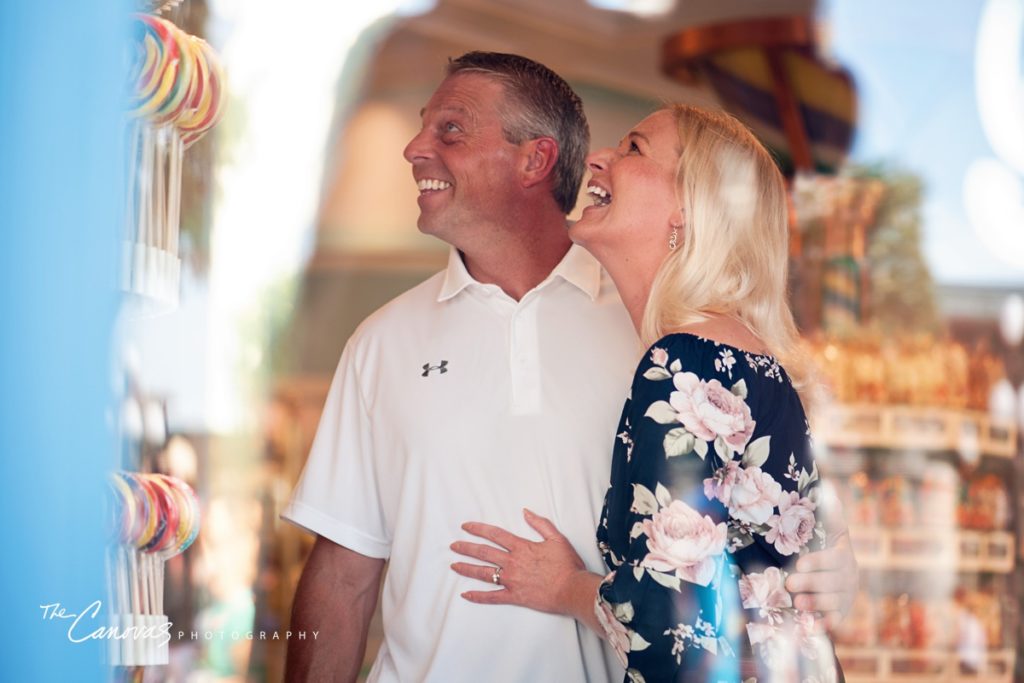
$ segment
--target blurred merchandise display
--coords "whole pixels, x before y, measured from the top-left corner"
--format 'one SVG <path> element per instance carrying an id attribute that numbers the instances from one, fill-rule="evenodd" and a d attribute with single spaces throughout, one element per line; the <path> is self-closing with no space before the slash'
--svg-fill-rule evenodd
<path id="1" fill-rule="evenodd" d="M 892 337 L 865 333 L 860 335 L 842 338 L 819 335 L 810 339 L 807 344 L 835 400 L 842 404 L 883 404 L 945 408 L 957 410 L 987 411 L 993 390 L 1006 375 L 1004 362 L 983 343 L 969 349 L 959 342 L 951 339 L 939 339 L 927 334 L 904 337 Z"/>
<path id="2" fill-rule="evenodd" d="M 1018 636 L 1016 501 L 1017 428 L 1013 418 L 993 410 L 992 399 L 1008 377 L 1006 354 L 994 349 L 992 334 L 965 334 L 940 316 L 935 291 L 922 254 L 921 182 L 911 174 L 879 168 L 847 168 L 838 176 L 796 176 L 793 185 L 794 308 L 805 334 L 805 342 L 833 401 L 814 414 L 814 432 L 828 448 L 829 469 L 845 511 L 861 574 L 861 588 L 849 615 L 836 632 L 837 652 L 849 682 L 977 681 L 1010 683 L 1016 673 Z"/>
<path id="3" fill-rule="evenodd" d="M 1012 677 L 1015 655 L 1011 645 L 1013 636 L 1007 632 L 999 595 L 988 589 L 958 589 L 952 597 L 913 597 L 909 594 L 874 596 L 865 591 L 858 593 L 851 613 L 834 634 L 848 680 L 1010 681 Z"/>
<path id="4" fill-rule="evenodd" d="M 871 479 L 862 471 L 850 478 L 840 492 L 850 525 L 856 534 L 866 528 L 881 526 L 889 530 L 900 530 L 919 526 L 929 529 L 956 528 L 981 531 L 1005 531 L 1010 528 L 1011 518 L 1010 501 L 1005 482 L 993 474 L 987 474 L 960 481 L 955 471 L 943 463 L 929 463 L 921 480 L 914 481 L 901 474 L 894 474 L 878 480 Z"/>
<path id="5" fill-rule="evenodd" d="M 1013 681 L 1019 619 L 1015 585 L 1018 547 L 1015 529 L 1017 430 L 1013 421 L 994 417 L 970 397 L 984 396 L 1003 370 L 996 357 L 980 354 L 968 358 L 963 346 L 953 341 L 930 344 L 922 338 L 890 346 L 897 351 L 886 354 L 881 343 L 860 340 L 819 342 L 813 347 L 839 401 L 816 415 L 816 432 L 829 447 L 829 458 L 861 571 L 861 591 L 836 636 L 837 650 L 848 681 Z M 902 384 L 899 374 L 913 367 Z"/>
<path id="6" fill-rule="evenodd" d="M 911 174 L 879 168 L 848 167 L 837 176 L 801 174 L 792 183 L 792 209 L 791 252 L 794 258 L 794 311 L 804 331 L 817 331 L 842 338 L 861 335 L 866 329 L 878 334 L 907 336 L 938 331 L 939 321 L 933 283 L 922 252 L 921 181 Z"/>

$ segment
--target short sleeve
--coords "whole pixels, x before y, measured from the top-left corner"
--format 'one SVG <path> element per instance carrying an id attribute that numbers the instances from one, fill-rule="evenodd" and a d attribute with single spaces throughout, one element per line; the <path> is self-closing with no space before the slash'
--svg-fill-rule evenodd
<path id="1" fill-rule="evenodd" d="M 305 467 L 289 503 L 282 514 L 282 518 L 358 553 L 375 558 L 388 558 L 390 551 L 390 538 L 386 528 L 380 494 L 380 480 L 374 450 L 371 418 L 367 410 L 358 370 L 358 340 L 354 337 L 346 346 L 331 384 L 317 431 Z"/>

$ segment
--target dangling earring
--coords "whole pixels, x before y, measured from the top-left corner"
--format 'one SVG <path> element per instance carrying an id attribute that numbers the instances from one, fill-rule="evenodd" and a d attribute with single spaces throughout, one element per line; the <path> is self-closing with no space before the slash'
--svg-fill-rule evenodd
<path id="1" fill-rule="evenodd" d="M 678 231 L 678 226 L 673 225 L 672 230 L 669 241 L 669 247 L 670 251 L 674 251 L 677 247 Z"/>

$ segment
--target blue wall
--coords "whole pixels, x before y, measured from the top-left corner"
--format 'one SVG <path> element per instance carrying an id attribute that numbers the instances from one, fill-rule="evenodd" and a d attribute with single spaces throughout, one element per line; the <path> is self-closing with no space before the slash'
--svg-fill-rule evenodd
<path id="1" fill-rule="evenodd" d="M 0 458 L 3 490 L 0 494 L 0 591 L 0 679 L 14 681 L 100 681 L 107 677 L 98 642 L 74 644 L 67 639 L 68 622 L 44 622 L 40 605 L 59 601 L 72 613 L 105 596 L 102 561 L 104 538 L 104 476 L 113 461 L 112 444 L 104 416 L 110 405 L 110 342 L 117 301 L 114 289 L 119 218 L 118 189 L 121 184 L 121 121 L 127 6 L 110 0 L 5 0 L 0 5 L 0 322 Z"/>

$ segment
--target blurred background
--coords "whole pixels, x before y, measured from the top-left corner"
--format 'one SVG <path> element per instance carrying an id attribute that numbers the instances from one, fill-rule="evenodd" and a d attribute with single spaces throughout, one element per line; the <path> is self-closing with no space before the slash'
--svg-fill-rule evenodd
<path id="1" fill-rule="evenodd" d="M 167 257 L 123 251 L 116 319 L 109 315 L 109 355 L 91 361 L 110 370 L 106 423 L 113 446 L 92 460 L 97 468 L 168 474 L 194 489 L 202 519 L 198 539 L 165 562 L 164 611 L 178 632 L 224 632 L 227 636 L 171 638 L 166 665 L 116 668 L 117 677 L 159 681 L 278 681 L 282 676 L 286 640 L 253 638 L 251 633 L 287 631 L 293 591 L 313 539 L 278 517 L 302 468 L 341 349 L 359 322 L 377 307 L 446 266 L 447 246 L 416 231 L 417 191 L 401 150 L 419 128 L 419 111 L 441 80 L 446 59 L 476 49 L 521 53 L 544 63 L 568 79 L 584 101 L 595 147 L 614 145 L 626 129 L 666 100 L 723 108 L 742 119 L 775 154 L 792 187 L 792 303 L 807 344 L 827 377 L 834 401 L 814 417 L 824 461 L 846 511 L 862 571 L 861 593 L 837 637 L 848 681 L 1023 681 L 1021 603 L 1024 592 L 1020 431 L 1024 414 L 1024 0 L 588 0 L 384 0 L 368 3 L 183 0 L 144 7 L 209 45 L 210 74 L 221 73 L 210 119 L 189 124 L 205 133 L 181 152 L 147 128 L 166 113 L 152 67 L 174 43 L 159 23 L 132 19 L 120 76 L 135 89 L 115 158 L 124 158 L 126 232 L 108 241 L 144 244 Z M 379 642 L 379 621 L 373 627 L 367 663 Z"/>

